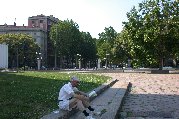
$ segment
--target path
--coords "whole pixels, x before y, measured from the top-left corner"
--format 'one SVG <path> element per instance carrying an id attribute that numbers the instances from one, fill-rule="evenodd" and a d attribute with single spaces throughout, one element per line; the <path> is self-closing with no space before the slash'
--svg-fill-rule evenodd
<path id="1" fill-rule="evenodd" d="M 133 87 L 131 92 L 128 96 L 123 107 L 123 112 L 122 114 L 124 118 L 131 119 L 147 118 L 147 119 L 152 118 L 162 119 L 165 118 L 170 118 L 179 119 L 179 74 L 154 74 L 134 73 L 118 73 L 114 74 L 110 73 L 112 74 L 103 74 L 106 75 L 111 76 L 114 78 L 122 79 L 119 81 L 124 82 L 129 81 L 132 83 L 132 87 Z"/>

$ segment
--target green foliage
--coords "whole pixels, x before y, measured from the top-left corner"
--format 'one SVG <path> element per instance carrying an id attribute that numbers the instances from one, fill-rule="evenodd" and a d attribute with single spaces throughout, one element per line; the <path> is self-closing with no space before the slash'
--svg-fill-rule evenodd
<path id="1" fill-rule="evenodd" d="M 172 59 L 176 59 L 176 55 L 179 51 L 178 43 L 179 43 L 179 20 L 178 14 L 179 8 L 178 3 L 177 1 L 165 0 L 158 0 L 156 1 L 150 0 L 143 2 L 139 4 L 139 8 L 138 11 L 135 7 L 128 13 L 127 14 L 128 22 L 124 22 L 124 28 L 121 35 L 121 40 L 120 40 L 125 48 L 126 49 L 127 49 L 131 56 L 133 60 L 133 65 L 145 66 L 150 67 L 162 67 L 162 62 L 163 58 L 167 59 L 172 58 Z"/>
<path id="2" fill-rule="evenodd" d="M 117 36 L 117 32 L 112 28 L 114 27 L 109 26 L 111 27 L 107 28 L 105 26 L 104 32 L 100 33 L 99 34 L 99 39 L 97 41 L 97 53 L 98 51 L 97 56 L 98 54 L 99 58 L 103 60 L 103 59 L 107 57 L 106 54 L 110 54 L 109 55 L 110 58 L 107 59 L 111 62 L 115 61 L 114 60 L 114 58 L 113 58 L 115 54 L 115 40 Z"/>
<path id="3" fill-rule="evenodd" d="M 68 20 L 60 21 L 59 20 L 58 24 L 54 24 L 51 29 L 50 34 L 50 38 L 53 44 L 54 50 L 54 54 L 57 54 L 57 57 L 60 57 L 60 60 L 58 64 L 61 64 L 61 61 L 62 57 L 66 57 L 69 60 L 73 60 L 75 55 L 80 52 L 80 45 L 81 41 L 80 36 L 80 32 L 78 28 L 78 24 L 73 21 L 74 20 L 70 20 L 66 19 Z M 59 67 L 64 67 L 62 66 L 61 66 Z"/>
<path id="4" fill-rule="evenodd" d="M 80 39 L 78 38 L 80 38 L 80 34 L 77 23 L 76 23 L 72 20 L 66 20 L 62 21 L 59 21 L 59 23 L 52 26 L 50 34 L 51 40 L 53 41 L 54 47 L 56 47 L 58 51 L 58 54 L 64 55 L 68 56 L 66 55 L 72 55 L 77 54 L 77 53 L 80 49 L 79 50 L 79 45 L 78 43 Z"/>
<path id="5" fill-rule="evenodd" d="M 96 44 L 96 39 L 92 38 L 92 37 L 89 32 L 81 32 L 81 38 L 82 42 L 80 47 L 81 49 L 80 53 L 82 56 L 83 61 L 82 59 L 82 61 L 84 64 L 85 65 L 86 65 L 88 61 L 95 62 L 96 58 L 97 51 Z"/>
<path id="6" fill-rule="evenodd" d="M 114 62 L 117 64 L 121 64 L 122 66 L 122 64 L 127 62 L 127 60 L 131 57 L 129 53 L 130 49 L 129 45 L 130 43 L 126 39 L 124 33 L 125 35 L 124 29 L 122 32 L 118 34 L 115 40 L 115 45 L 116 43 L 114 50 L 115 48 Z"/>
<path id="7" fill-rule="evenodd" d="M 57 55 L 61 57 L 65 57 L 69 64 L 75 61 L 77 53 L 81 55 L 81 59 L 83 59 L 84 65 L 89 61 L 94 61 L 96 58 L 96 44 L 95 39 L 93 39 L 89 32 L 80 32 L 79 29 L 78 24 L 76 23 L 72 20 L 63 20 L 65 21 L 61 21 L 57 24 L 53 25 L 50 32 L 50 36 L 54 46 L 53 46 L 57 51 L 56 50 Z"/>
<path id="8" fill-rule="evenodd" d="M 10 68 L 14 67 L 18 67 L 16 66 L 19 65 L 19 67 L 21 67 L 25 64 L 23 64 L 25 59 L 26 61 L 26 65 L 30 67 L 32 67 L 36 66 L 36 56 L 35 52 L 38 51 L 39 48 L 37 44 L 35 44 L 34 40 L 31 36 L 24 34 L 2 34 L 4 35 L 0 35 L 0 43 L 6 43 L 8 46 L 9 56 L 8 61 L 9 59 L 9 66 Z M 18 64 L 17 63 L 18 61 Z"/>
<path id="9" fill-rule="evenodd" d="M 4 108 L 0 108 L 0 117 L 3 119 L 19 118 L 20 119 L 35 119 L 40 118 L 45 115 L 58 108 L 57 104 L 58 94 L 58 93 L 60 89 L 65 83 L 69 82 L 70 78 L 72 75 L 76 75 L 80 78 L 81 82 L 80 89 L 86 92 L 90 91 L 105 82 L 109 79 L 109 77 L 93 75 L 91 74 L 79 74 L 69 73 L 71 74 L 48 72 L 26 72 L 22 73 L 0 73 L 0 105 Z"/>

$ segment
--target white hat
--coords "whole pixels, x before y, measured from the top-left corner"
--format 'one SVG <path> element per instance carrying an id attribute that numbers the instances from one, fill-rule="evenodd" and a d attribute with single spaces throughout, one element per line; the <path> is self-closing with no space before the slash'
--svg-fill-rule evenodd
<path id="1" fill-rule="evenodd" d="M 71 81 L 79 81 L 80 83 L 80 81 L 76 76 L 72 76 L 71 79 Z"/>

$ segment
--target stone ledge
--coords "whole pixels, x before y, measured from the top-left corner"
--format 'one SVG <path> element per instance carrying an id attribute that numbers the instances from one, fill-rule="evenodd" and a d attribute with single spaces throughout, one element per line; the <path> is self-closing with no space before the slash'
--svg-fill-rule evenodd
<path id="1" fill-rule="evenodd" d="M 123 98 L 124 100 L 125 95 L 128 90 L 130 86 L 129 86 L 130 84 L 126 82 L 121 82 L 119 81 L 117 82 L 109 88 L 107 90 L 92 101 L 91 102 L 91 106 L 95 108 L 98 112 L 101 112 L 101 114 L 97 116 L 98 115 L 93 115 L 95 119 L 119 119 L 120 116 L 119 113 L 122 102 Z M 69 118 L 70 119 L 82 119 L 84 118 L 84 114 L 80 112 L 77 113 Z"/>
<path id="2" fill-rule="evenodd" d="M 41 118 L 42 119 L 67 119 L 72 115 L 77 112 L 79 111 L 75 109 L 71 110 L 73 111 L 69 111 L 58 109 L 54 111 L 49 114 L 46 115 Z M 102 93 L 111 86 L 115 84 L 118 80 L 116 79 L 112 79 L 114 80 L 111 80 L 106 83 L 105 83 L 102 85 L 94 89 L 96 91 L 97 95 L 100 95 Z M 95 98 L 97 97 L 91 97 L 90 100 L 91 101 Z M 56 112 L 58 113 L 55 113 Z"/>
<path id="3" fill-rule="evenodd" d="M 154 74 L 169 74 L 169 70 L 151 70 L 151 73 Z"/>
<path id="4" fill-rule="evenodd" d="M 174 112 L 167 112 L 153 111 L 140 112 L 142 111 L 134 112 L 136 111 L 132 112 L 127 112 L 130 113 L 130 117 L 144 117 L 157 118 L 173 118 L 172 113 Z"/>
<path id="5" fill-rule="evenodd" d="M 120 105 L 117 111 L 118 114 L 116 114 L 115 119 L 119 119 L 122 118 L 122 117 L 120 113 L 122 111 L 122 107 L 127 96 L 130 92 L 132 87 L 132 83 L 130 81 L 127 86 L 127 88 L 125 92 L 123 97 L 122 98 Z"/>

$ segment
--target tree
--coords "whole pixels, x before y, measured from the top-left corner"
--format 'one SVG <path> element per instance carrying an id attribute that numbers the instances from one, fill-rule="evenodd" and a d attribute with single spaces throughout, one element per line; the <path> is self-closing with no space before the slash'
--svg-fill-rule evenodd
<path id="1" fill-rule="evenodd" d="M 130 59 L 131 59 L 130 52 L 129 54 L 130 49 L 129 45 L 131 44 L 127 42 L 128 40 L 127 41 L 125 37 L 126 35 L 126 31 L 124 30 L 122 30 L 120 34 L 119 32 L 115 40 L 115 44 L 116 44 L 114 48 L 114 53 L 115 51 L 114 58 L 114 63 L 116 64 L 120 64 L 118 65 L 123 66 L 124 62 L 126 64 L 129 58 Z"/>
<path id="2" fill-rule="evenodd" d="M 59 21 L 59 23 L 52 26 L 50 33 L 50 37 L 54 45 L 55 50 L 54 54 L 57 54 L 57 58 L 59 55 L 60 59 L 60 63 L 59 61 L 58 65 L 62 65 L 61 60 L 63 58 L 65 58 L 70 62 L 74 61 L 76 54 L 80 53 L 81 52 L 80 45 L 81 41 L 81 37 L 79 29 L 78 24 L 76 23 L 72 20 L 65 20 L 63 21 Z M 65 66 L 60 66 L 63 67 Z M 68 62 L 67 64 L 69 64 Z"/>
<path id="3" fill-rule="evenodd" d="M 115 44 L 115 40 L 117 36 L 117 32 L 112 28 L 114 27 L 109 26 L 111 27 L 106 28 L 105 26 L 104 32 L 100 33 L 99 34 L 99 39 L 97 41 L 97 53 L 99 57 L 99 58 L 103 60 L 103 59 L 108 58 L 109 62 L 111 62 L 115 59 L 113 59 L 115 53 L 114 50 Z"/>
<path id="4" fill-rule="evenodd" d="M 97 59 L 96 54 L 97 54 L 96 43 L 96 39 L 92 38 L 92 37 L 89 32 L 81 32 L 81 35 L 82 41 L 80 49 L 81 47 L 81 53 L 84 65 L 85 68 L 88 62 L 89 62 L 93 64 L 94 67 L 96 63 L 96 57 Z"/>
<path id="5" fill-rule="evenodd" d="M 25 65 L 29 67 L 36 67 L 36 52 L 38 49 L 39 48 L 37 44 L 35 44 L 34 40 L 31 36 L 24 34 L 2 34 L 4 35 L 0 35 L 0 43 L 6 43 L 8 46 L 9 56 L 8 60 L 10 69 L 11 68 L 16 67 L 16 68 L 25 66 Z"/>
<path id="6" fill-rule="evenodd" d="M 73 21 L 74 20 L 70 20 L 66 19 L 68 20 L 60 21 L 59 20 L 58 24 L 54 24 L 51 29 L 50 33 L 50 37 L 54 48 L 54 54 L 58 54 L 55 56 L 60 57 L 60 60 L 65 58 L 66 62 L 67 65 L 62 66 L 64 64 L 59 62 L 57 63 L 58 65 L 58 67 L 61 63 L 61 67 L 64 68 L 72 68 L 74 62 L 77 66 L 77 60 L 79 57 L 77 58 L 77 54 L 79 54 L 85 68 L 87 63 L 87 62 L 92 61 L 93 63 L 96 59 L 96 43 L 95 39 L 93 39 L 89 32 L 81 32 L 80 33 L 78 24 Z"/>
<path id="7" fill-rule="evenodd" d="M 133 59 L 133 64 L 135 61 L 135 64 L 139 66 L 143 65 L 153 67 L 158 67 L 162 70 L 163 62 L 163 58 L 168 59 L 170 58 L 175 59 L 177 54 L 179 50 L 178 44 L 179 38 L 179 26 L 178 9 L 179 11 L 178 1 L 164 0 L 149 0 L 143 2 L 139 4 L 139 10 L 137 11 L 135 7 L 128 13 L 127 14 L 128 22 L 124 22 L 124 29 L 126 33 L 123 37 L 127 38 L 124 40 L 128 40 L 123 44 L 129 43 L 128 46 L 130 50 L 129 52 Z"/>

